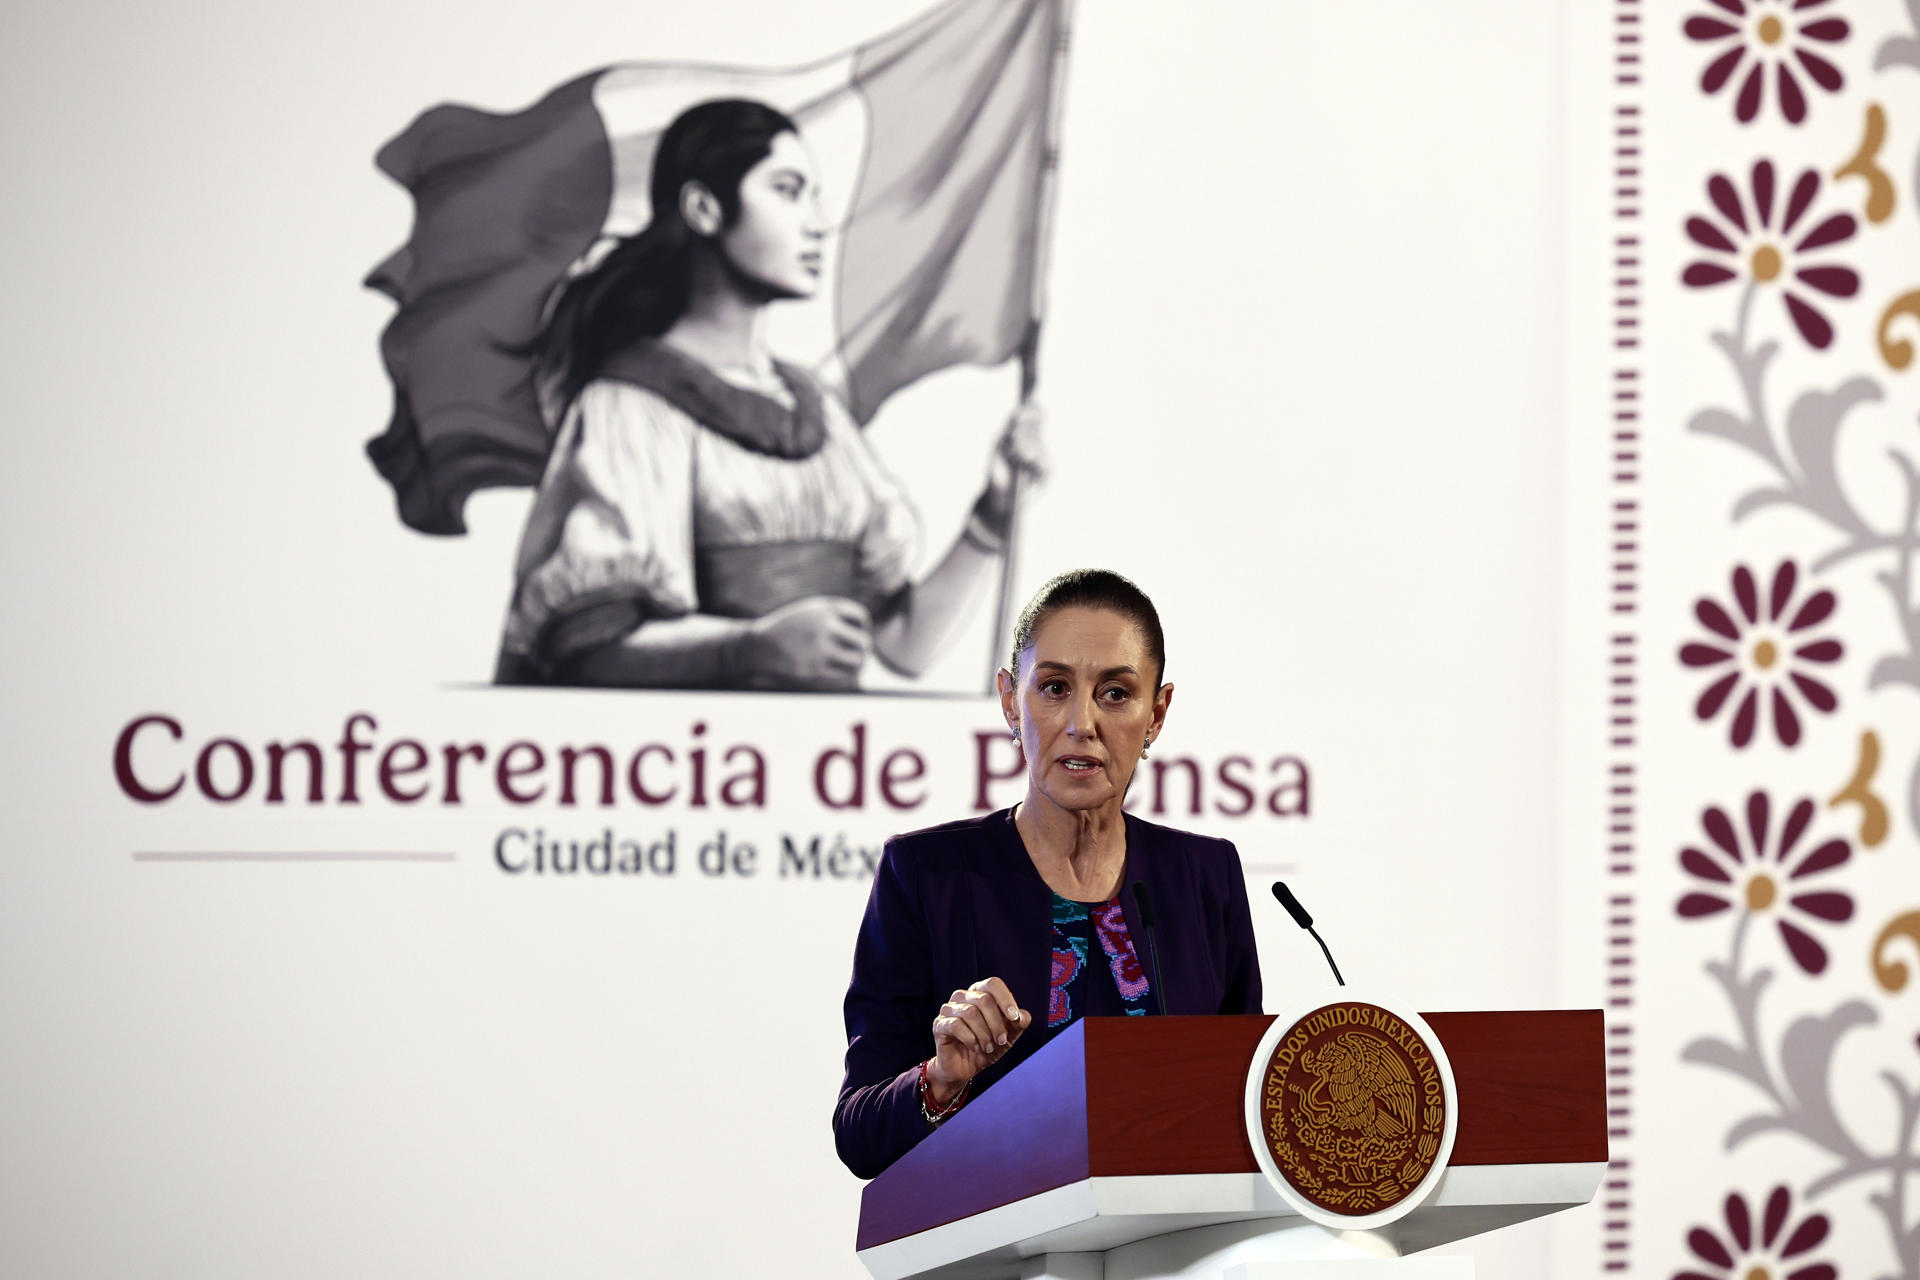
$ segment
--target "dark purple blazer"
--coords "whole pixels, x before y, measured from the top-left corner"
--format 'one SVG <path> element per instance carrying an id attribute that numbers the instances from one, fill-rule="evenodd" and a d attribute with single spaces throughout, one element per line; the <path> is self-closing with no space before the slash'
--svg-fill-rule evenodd
<path id="1" fill-rule="evenodd" d="M 833 1129 L 842 1161 L 860 1178 L 875 1177 L 932 1131 L 921 1114 L 917 1093 L 917 1066 L 934 1054 L 932 1022 L 953 991 L 997 975 L 1036 1021 L 1004 1058 L 973 1081 L 975 1098 L 1058 1034 L 1045 1026 L 1050 997 L 1052 894 L 1028 855 L 1008 810 L 894 837 L 886 846 L 859 932 L 844 1010 L 848 1047 Z M 1261 1014 L 1262 986 L 1243 871 L 1232 843 L 1167 828 L 1127 815 L 1127 858 L 1120 898 L 1134 947 L 1170 1014 Z M 1153 901 L 1159 974 L 1154 971 L 1132 886 L 1143 880 Z M 1096 969 L 1087 974 L 1090 994 L 1105 976 Z"/>

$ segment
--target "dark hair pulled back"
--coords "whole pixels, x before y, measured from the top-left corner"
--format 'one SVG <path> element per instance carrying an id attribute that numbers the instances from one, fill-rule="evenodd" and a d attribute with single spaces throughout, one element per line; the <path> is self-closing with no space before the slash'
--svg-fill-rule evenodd
<path id="1" fill-rule="evenodd" d="M 1042 586 L 1023 608 L 1015 627 L 1009 669 L 1017 678 L 1021 656 L 1032 647 L 1037 630 L 1049 616 L 1062 609 L 1076 607 L 1107 610 L 1122 615 L 1141 629 L 1155 668 L 1154 685 L 1161 683 L 1165 667 L 1164 635 L 1158 614 L 1149 597 L 1132 580 L 1110 570 L 1087 568 L 1060 573 Z"/>

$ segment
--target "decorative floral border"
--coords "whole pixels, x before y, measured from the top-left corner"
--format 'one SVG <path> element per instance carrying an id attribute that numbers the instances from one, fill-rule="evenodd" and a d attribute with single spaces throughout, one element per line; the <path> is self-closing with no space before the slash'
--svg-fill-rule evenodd
<path id="1" fill-rule="evenodd" d="M 1728 298 L 1728 324 L 1705 339 L 1725 363 L 1738 403 L 1695 411 L 1686 426 L 1761 463 L 1767 478 L 1733 507 L 1738 528 L 1794 517 L 1793 531 L 1818 530 L 1804 557 L 1738 564 L 1697 598 L 1673 659 L 1699 678 L 1691 713 L 1759 778 L 1774 766 L 1748 754 L 1763 743 L 1784 768 L 1814 735 L 1858 743 L 1852 773 L 1829 795 L 1803 795 L 1805 765 L 1792 786 L 1755 785 L 1739 802 L 1703 796 L 1699 834 L 1677 850 L 1687 887 L 1673 906 L 1678 921 L 1724 943 L 1705 963 L 1700 1024 L 1729 1027 L 1693 1038 L 1681 1060 L 1746 1085 L 1742 1110 L 1723 1137 L 1729 1153 L 1766 1134 L 1797 1140 L 1750 1153 L 1753 1163 L 1812 1154 L 1823 1168 L 1796 1192 L 1809 1211 L 1795 1219 L 1791 1168 L 1758 1177 L 1771 1192 L 1732 1190 L 1700 1210 L 1725 1226 L 1696 1225 L 1672 1246 L 1674 1280 L 1727 1280 L 1755 1276 L 1836 1280 L 1831 1212 L 1812 1208 L 1858 1186 L 1885 1231 L 1879 1244 L 1852 1239 L 1853 1257 L 1890 1257 L 1889 1280 L 1920 1280 L 1920 1200 L 1906 1184 L 1920 1173 L 1920 1064 L 1908 1059 L 1849 1074 L 1835 1063 L 1842 1039 L 1879 1021 L 1911 976 L 1895 949 L 1920 944 L 1920 904 L 1870 900 L 1851 885 L 1861 852 L 1911 857 L 1920 834 L 1920 753 L 1904 766 L 1905 792 L 1883 792 L 1881 726 L 1912 723 L 1920 687 L 1920 435 L 1898 439 L 1870 484 L 1895 479 L 1905 498 L 1893 522 L 1872 512 L 1857 456 L 1842 457 L 1849 422 L 1864 405 L 1915 400 L 1914 342 L 1903 335 L 1920 322 L 1920 167 L 1904 196 L 1881 160 L 1891 124 L 1884 98 L 1919 119 L 1920 0 L 1906 0 L 1912 30 L 1877 43 L 1858 145 L 1849 156 L 1824 156 L 1798 127 L 1818 114 L 1861 110 L 1845 91 L 1857 22 L 1831 0 L 1693 0 L 1676 34 L 1700 55 L 1698 92 L 1730 106 L 1721 164 L 1702 174 L 1699 200 L 1676 229 L 1691 247 L 1680 284 Z M 1863 687 L 1849 688 L 1839 674 L 1851 625 L 1876 603 L 1891 607 L 1898 646 L 1873 655 Z M 1827 994 L 1825 1012 L 1802 1013 L 1777 1032 L 1762 1008 L 1782 957 Z M 1852 1128 L 1835 1101 L 1872 1088 L 1890 1091 L 1896 1120 L 1889 1133 Z M 1860 912 L 1885 913 L 1864 963 L 1837 964 L 1827 935 Z M 1875 366 L 1818 374 L 1849 348 L 1835 342 L 1840 326 L 1858 324 L 1873 314 Z M 1788 126 L 1793 145 L 1753 157 L 1741 130 L 1759 120 Z M 1783 389 L 1776 361 L 1785 342 L 1818 359 L 1793 362 L 1816 371 L 1800 385 Z"/>

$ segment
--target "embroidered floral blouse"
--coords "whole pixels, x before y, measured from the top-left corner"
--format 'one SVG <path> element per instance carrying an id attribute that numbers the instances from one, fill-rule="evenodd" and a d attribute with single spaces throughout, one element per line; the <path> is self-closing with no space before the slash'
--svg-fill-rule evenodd
<path id="1" fill-rule="evenodd" d="M 1121 1008 L 1101 1010 L 1139 1016 L 1148 1013 L 1149 981 L 1133 945 L 1118 895 L 1104 903 L 1083 903 L 1052 892 L 1052 962 L 1048 1028 L 1058 1028 L 1091 1011 L 1094 998 L 1105 1007 L 1117 995 Z M 1103 984 L 1099 993 L 1089 993 L 1088 983 Z M 1096 956 L 1093 943 L 1097 937 L 1099 950 Z"/>

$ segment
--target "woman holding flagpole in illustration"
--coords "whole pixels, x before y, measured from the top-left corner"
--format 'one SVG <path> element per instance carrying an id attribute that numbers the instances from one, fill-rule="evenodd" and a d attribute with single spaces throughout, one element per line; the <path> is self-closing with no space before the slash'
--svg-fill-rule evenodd
<path id="1" fill-rule="evenodd" d="M 988 477 L 958 538 L 924 578 L 909 580 L 918 517 L 842 405 L 805 371 L 774 358 L 764 337 L 769 306 L 817 292 L 826 233 L 813 162 L 792 118 L 758 101 L 703 102 L 679 115 L 660 137 L 650 181 L 652 221 L 561 291 L 533 350 L 544 397 L 558 408 L 558 428 L 520 548 L 497 677 L 498 682 L 608 686 L 851 689 L 870 654 L 895 671 L 917 675 L 939 651 L 1005 551 L 1019 477 L 1039 472 L 1039 410 L 1023 402 L 997 443 Z"/>

